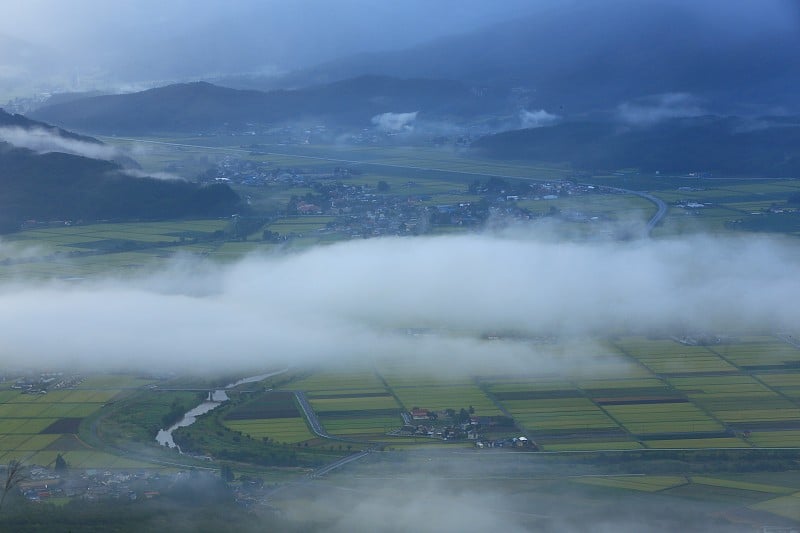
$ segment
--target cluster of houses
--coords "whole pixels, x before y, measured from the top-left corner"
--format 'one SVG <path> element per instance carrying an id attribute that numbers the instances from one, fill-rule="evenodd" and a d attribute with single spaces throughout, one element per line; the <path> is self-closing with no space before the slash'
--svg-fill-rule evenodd
<path id="1" fill-rule="evenodd" d="M 529 182 L 491 178 L 484 182 L 476 181 L 465 190 L 454 190 L 447 193 L 450 197 L 468 194 L 464 201 L 436 204 L 436 197 L 419 191 L 417 184 L 411 181 L 391 187 L 383 181 L 375 184 L 347 183 L 357 169 L 337 167 L 325 172 L 273 166 L 269 162 L 225 156 L 201 178 L 208 182 L 226 182 L 257 187 L 273 185 L 286 187 L 312 189 L 308 194 L 291 198 L 285 212 L 291 216 L 325 215 L 335 217 L 326 227 L 313 231 L 320 236 L 329 234 L 347 238 L 362 238 L 387 235 L 413 235 L 426 233 L 438 226 L 480 227 L 488 220 L 527 220 L 544 215 L 525 207 L 525 201 L 549 200 L 578 195 L 608 193 L 598 186 L 578 184 L 575 180 L 558 180 L 539 182 Z M 557 215 L 572 221 L 591 222 L 603 217 L 583 213 L 550 209 L 545 215 Z M 308 235 L 281 235 L 282 240 Z"/>
<path id="2" fill-rule="evenodd" d="M 404 425 L 400 429 L 393 432 L 394 435 L 420 437 L 447 440 L 477 440 L 480 436 L 481 418 L 486 428 L 492 422 L 486 417 L 479 417 L 467 414 L 465 410 L 458 414 L 453 410 L 437 411 L 415 407 L 408 412 L 403 412 Z"/>
<path id="3" fill-rule="evenodd" d="M 55 390 L 73 387 L 80 383 L 84 378 L 79 375 L 72 375 L 66 376 L 61 372 L 54 372 L 52 373 L 45 373 L 25 375 L 16 377 L 11 388 L 19 391 L 23 394 L 47 394 L 48 390 Z"/>
<path id="4" fill-rule="evenodd" d="M 158 497 L 164 484 L 174 482 L 173 477 L 186 475 L 185 471 L 167 475 L 148 470 L 130 471 L 103 471 L 91 469 L 80 471 L 59 472 L 35 465 L 26 471 L 25 480 L 18 484 L 18 488 L 25 498 L 33 502 L 44 502 L 54 498 L 73 498 L 94 501 L 110 498 L 133 500 L 144 498 L 148 499 Z"/>
<path id="5" fill-rule="evenodd" d="M 505 417 L 495 417 L 477 416 L 469 410 L 462 409 L 458 412 L 450 409 L 438 411 L 415 407 L 409 411 L 402 413 L 404 424 L 402 428 L 391 433 L 397 436 L 422 437 L 448 441 L 459 440 L 467 440 L 474 441 L 477 448 L 530 448 L 537 449 L 536 444 L 525 436 L 491 438 L 487 436 L 495 430 L 513 427 L 513 422 Z"/>
<path id="6" fill-rule="evenodd" d="M 475 442 L 475 447 L 479 449 L 494 448 L 521 448 L 538 450 L 538 447 L 535 442 L 523 436 L 509 438 L 492 440 L 479 440 Z"/>
<path id="7" fill-rule="evenodd" d="M 128 470 L 118 471 L 93 469 L 60 471 L 38 466 L 26 468 L 24 480 L 17 484 L 17 489 L 29 501 L 35 503 L 67 498 L 90 501 L 117 500 L 125 500 L 130 501 L 159 498 L 187 486 L 203 480 L 214 478 L 217 474 L 209 473 L 203 474 L 196 471 L 161 472 L 154 470 Z M 248 507 L 265 502 L 266 494 L 272 489 L 259 478 L 242 475 L 237 481 L 227 483 L 236 502 L 243 507 Z"/>

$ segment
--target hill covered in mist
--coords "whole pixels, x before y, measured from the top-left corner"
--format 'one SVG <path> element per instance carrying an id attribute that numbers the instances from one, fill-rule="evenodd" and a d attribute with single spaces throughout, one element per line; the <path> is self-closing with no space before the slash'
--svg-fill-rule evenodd
<path id="1" fill-rule="evenodd" d="M 654 124 L 632 125 L 616 121 L 564 122 L 553 126 L 504 132 L 479 139 L 472 147 L 475 152 L 492 158 L 543 161 L 568 162 L 579 168 L 590 170 L 630 168 L 638 168 L 649 171 L 680 172 L 702 171 L 723 173 L 729 175 L 759 175 L 765 177 L 800 177 L 800 117 L 790 118 L 749 120 L 733 117 L 703 116 L 666 119 Z"/>
<path id="2" fill-rule="evenodd" d="M 269 92 L 231 89 L 204 82 L 177 84 L 130 94 L 100 96 L 71 101 L 44 107 L 34 112 L 32 116 L 67 127 L 89 132 L 120 133 L 187 132 L 225 128 L 244 128 L 251 124 L 273 124 L 291 121 L 327 121 L 336 125 L 363 127 L 369 126 L 374 116 L 389 112 L 417 112 L 430 118 L 475 116 L 497 107 L 499 101 L 490 95 L 476 94 L 469 85 L 460 82 L 434 79 L 401 79 L 382 76 L 363 76 L 324 85 L 295 90 L 278 90 Z"/>
<path id="3" fill-rule="evenodd" d="M 169 181 L 148 177 L 133 177 L 133 172 L 112 159 L 126 159 L 113 149 L 94 139 L 77 135 L 18 115 L 10 115 L 0 110 L 0 232 L 16 231 L 25 220 L 49 221 L 54 220 L 145 220 L 203 216 L 220 216 L 235 213 L 239 206 L 239 197 L 226 185 L 203 186 L 185 181 Z"/>

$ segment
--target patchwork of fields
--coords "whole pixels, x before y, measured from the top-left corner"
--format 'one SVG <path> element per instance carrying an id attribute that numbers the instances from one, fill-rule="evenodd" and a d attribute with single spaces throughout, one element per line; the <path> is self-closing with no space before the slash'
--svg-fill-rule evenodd
<path id="1" fill-rule="evenodd" d="M 468 409 L 478 417 L 512 417 L 518 428 L 512 432 L 528 434 L 544 451 L 591 451 L 596 450 L 800 447 L 800 350 L 777 338 L 753 336 L 725 344 L 689 346 L 670 339 L 622 338 L 589 345 L 571 345 L 571 349 L 593 350 L 604 365 L 611 365 L 614 372 L 593 376 L 505 376 L 457 377 L 422 375 L 398 365 L 380 367 L 372 371 L 317 371 L 300 377 L 286 385 L 287 389 L 305 391 L 324 428 L 333 436 L 403 446 L 420 440 L 386 435 L 404 424 L 400 412 L 418 408 L 435 411 Z M 281 442 L 297 442 L 315 437 L 298 423 L 281 422 L 283 415 L 263 417 L 240 422 L 228 420 L 227 425 L 255 436 L 269 436 Z"/>
<path id="2" fill-rule="evenodd" d="M 401 448 L 417 445 L 448 445 L 440 440 L 391 435 L 406 423 L 401 413 L 417 408 L 438 412 L 468 410 L 478 418 L 512 417 L 517 429 L 508 427 L 505 434 L 527 434 L 544 451 L 582 451 L 651 449 L 756 448 L 800 448 L 800 350 L 778 338 L 753 336 L 707 346 L 688 346 L 673 340 L 626 337 L 591 344 L 573 345 L 571 349 L 593 350 L 604 364 L 611 364 L 614 372 L 604 375 L 532 375 L 436 376 L 416 374 L 412 369 L 396 365 L 366 370 L 339 371 L 319 370 L 298 374 L 278 391 L 261 394 L 225 413 L 223 425 L 258 440 L 265 439 L 275 443 L 320 445 L 322 441 L 311 430 L 291 391 L 304 391 L 324 430 L 334 437 Z M 58 452 L 75 466 L 134 465 L 135 461 L 97 453 L 80 441 L 77 430 L 83 419 L 95 413 L 126 388 L 138 387 L 146 383 L 131 377 L 97 376 L 85 380 L 77 389 L 57 390 L 41 395 L 24 394 L 7 388 L 0 390 L 0 462 L 19 459 L 38 464 L 52 465 Z"/>
<path id="3" fill-rule="evenodd" d="M 0 463 L 7 463 L 12 460 L 19 460 L 29 464 L 52 466 L 57 456 L 60 452 L 70 466 L 78 468 L 141 468 L 154 466 L 118 456 L 96 451 L 82 441 L 78 435 L 81 422 L 104 407 L 124 390 L 144 386 L 148 381 L 126 376 L 94 376 L 86 379 L 74 389 L 55 390 L 44 394 L 22 394 L 19 390 L 5 389 L 0 390 Z"/>
<path id="4" fill-rule="evenodd" d="M 745 337 L 734 343 L 705 346 L 688 346 L 672 340 L 656 340 L 641 338 L 623 338 L 608 342 L 599 351 L 617 351 L 618 357 L 631 363 L 629 372 L 618 371 L 612 379 L 575 380 L 510 377 L 483 377 L 480 382 L 544 450 L 621 449 L 640 447 L 659 449 L 725 447 L 799 447 L 800 407 L 798 396 L 800 350 L 774 337 Z"/>
<path id="5" fill-rule="evenodd" d="M 596 486 L 604 490 L 613 489 L 623 491 L 643 493 L 658 493 L 662 495 L 704 501 L 716 501 L 741 506 L 736 513 L 742 516 L 745 509 L 766 512 L 795 521 L 800 520 L 800 480 L 789 472 L 790 476 L 773 476 L 777 479 L 766 482 L 754 481 L 752 476 L 745 475 L 715 476 L 661 476 L 657 475 L 613 476 L 591 476 L 575 478 L 573 482 L 586 486 Z M 761 515 L 756 515 L 753 520 L 762 520 Z"/>

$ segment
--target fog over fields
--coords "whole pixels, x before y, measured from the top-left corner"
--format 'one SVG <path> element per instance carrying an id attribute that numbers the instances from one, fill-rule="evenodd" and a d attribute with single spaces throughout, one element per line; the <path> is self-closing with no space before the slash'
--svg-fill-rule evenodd
<path id="1" fill-rule="evenodd" d="M 674 334 L 762 329 L 777 332 L 795 327 L 800 317 L 796 274 L 800 251 L 783 239 L 696 236 L 679 240 L 616 242 L 557 242 L 528 227 L 511 232 L 452 237 L 394 238 L 344 243 L 283 255 L 253 255 L 232 264 L 214 265 L 187 258 L 175 260 L 168 269 L 153 275 L 70 282 L 54 281 L 47 283 L 7 282 L 0 289 L 0 319 L 5 325 L 3 351 L 12 364 L 93 368 L 141 368 L 214 370 L 271 366 L 277 363 L 338 365 L 387 359 L 476 372 L 486 368 L 537 371 L 582 367 L 593 362 L 584 352 L 567 355 L 551 347 L 518 340 L 481 341 L 480 336 L 499 332 L 527 336 L 575 337 L 629 332 Z M 424 334 L 410 335 L 405 328 L 429 328 Z"/>

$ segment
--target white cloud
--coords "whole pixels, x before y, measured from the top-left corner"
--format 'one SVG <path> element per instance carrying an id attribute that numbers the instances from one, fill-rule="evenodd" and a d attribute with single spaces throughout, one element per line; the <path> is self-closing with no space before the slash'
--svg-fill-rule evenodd
<path id="1" fill-rule="evenodd" d="M 696 237 L 682 240 L 588 243 L 473 235 L 460 237 L 370 240 L 333 245 L 285 256 L 255 256 L 215 270 L 182 263 L 158 275 L 136 279 L 104 279 L 75 285 L 12 283 L 0 284 L 0 320 L 4 325 L 3 352 L 6 362 L 89 367 L 123 367 L 225 370 L 282 363 L 343 365 L 382 358 L 473 371 L 485 368 L 531 370 L 588 367 L 593 355 L 517 341 L 482 341 L 480 333 L 511 330 L 529 335 L 582 336 L 622 332 L 681 331 L 685 328 L 715 330 L 794 328 L 800 321 L 800 286 L 795 282 L 800 252 L 792 242 L 757 238 L 723 239 Z M 402 328 L 433 327 L 434 334 L 410 337 Z"/>
<path id="2" fill-rule="evenodd" d="M 372 117 L 372 123 L 377 126 L 380 130 L 387 132 L 405 132 L 413 130 L 413 122 L 417 119 L 418 112 L 397 113 L 387 112 L 382 114 Z"/>
<path id="3" fill-rule="evenodd" d="M 538 128 L 552 125 L 562 118 L 557 115 L 549 113 L 543 109 L 532 111 L 522 109 L 520 113 L 521 128 Z"/>

